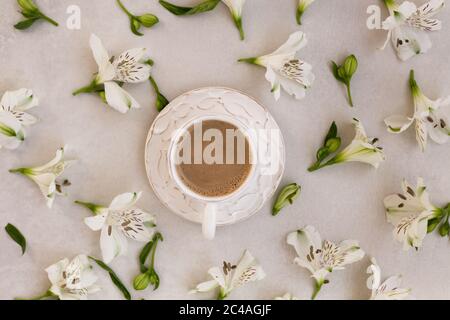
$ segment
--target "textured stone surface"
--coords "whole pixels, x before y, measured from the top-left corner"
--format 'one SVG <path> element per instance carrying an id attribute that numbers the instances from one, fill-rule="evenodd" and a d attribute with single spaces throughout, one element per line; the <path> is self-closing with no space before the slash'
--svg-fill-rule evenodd
<path id="1" fill-rule="evenodd" d="M 49 285 L 44 268 L 62 258 L 84 253 L 99 256 L 99 234 L 87 229 L 82 220 L 90 213 L 72 204 L 75 199 L 108 203 L 118 193 L 141 189 L 144 193 L 139 205 L 157 216 L 159 228 L 166 238 L 158 250 L 157 267 L 161 277 L 161 288 L 155 292 L 133 293 L 135 298 L 158 299 L 187 298 L 210 298 L 208 294 L 189 297 L 187 291 L 199 282 L 207 279 L 207 268 L 221 264 L 223 259 L 236 261 L 246 247 L 260 260 L 268 275 L 265 280 L 245 287 L 233 293 L 233 299 L 255 298 L 268 299 L 289 292 L 307 299 L 313 290 L 308 272 L 293 265 L 294 251 L 284 243 L 287 233 L 308 224 L 315 226 L 323 236 L 331 240 L 357 239 L 368 254 L 376 257 L 385 276 L 401 273 L 417 298 L 450 298 L 448 282 L 450 258 L 448 241 L 433 235 L 428 236 L 420 252 L 403 252 L 401 244 L 394 242 L 391 227 L 385 219 L 382 201 L 386 195 L 400 190 L 401 179 L 405 177 L 413 183 L 417 176 L 423 176 L 436 205 L 444 205 L 450 198 L 449 145 L 438 146 L 431 142 L 426 154 L 419 152 L 412 129 L 399 136 L 386 133 L 383 118 L 394 113 L 409 114 L 413 112 L 407 82 L 409 68 L 414 68 L 419 82 L 426 93 L 433 98 L 450 94 L 449 52 L 450 9 L 444 9 L 439 16 L 444 22 L 442 31 L 430 35 L 435 47 L 427 54 L 404 63 L 398 61 L 390 46 L 383 52 L 376 50 L 384 42 L 385 32 L 366 29 L 366 10 L 369 3 L 381 4 L 381 1 L 342 0 L 338 1 L 317 1 L 305 15 L 303 28 L 311 41 L 299 55 L 313 65 L 317 80 L 305 99 L 299 102 L 285 95 L 275 104 L 262 69 L 237 63 L 237 58 L 270 52 L 286 40 L 290 33 L 298 30 L 294 17 L 296 1 L 249 0 L 244 10 L 245 42 L 240 41 L 225 6 L 219 5 L 214 12 L 186 18 L 173 16 L 153 1 L 126 1 L 130 9 L 137 13 L 150 11 L 158 15 L 161 22 L 142 37 L 136 37 L 129 30 L 127 17 L 120 11 L 113 0 L 38 0 L 42 9 L 61 23 L 59 28 L 39 23 L 26 32 L 15 31 L 11 26 L 20 19 L 14 0 L 2 1 L 0 13 L 0 92 L 22 87 L 32 88 L 41 100 L 41 105 L 30 112 L 42 120 L 28 131 L 29 137 L 19 150 L 13 151 L 0 150 L 0 227 L 13 222 L 28 238 L 29 250 L 23 258 L 19 248 L 0 231 L 0 299 L 10 299 L 17 296 L 32 296 L 46 290 Z M 203 241 L 199 226 L 183 220 L 165 209 L 155 197 L 146 179 L 144 164 L 144 145 L 148 130 L 156 114 L 153 94 L 148 83 L 135 86 L 130 89 L 144 108 L 122 115 L 105 107 L 96 96 L 71 97 L 72 90 L 88 83 L 96 68 L 88 44 L 90 33 L 97 33 L 111 53 L 117 54 L 128 48 L 146 46 L 155 61 L 154 75 L 165 95 L 171 99 L 184 92 L 198 87 L 218 85 L 236 88 L 249 94 L 269 108 L 283 131 L 287 147 L 287 165 L 284 183 L 295 181 L 303 185 L 302 194 L 298 201 L 275 218 L 270 215 L 270 204 L 249 220 L 220 230 L 214 242 Z M 345 144 L 353 137 L 351 118 L 356 116 L 362 120 L 369 134 L 380 138 L 389 159 L 376 171 L 366 165 L 354 164 L 331 167 L 312 174 L 306 171 L 332 120 L 338 121 Z M 64 144 L 71 146 L 68 155 L 80 161 L 66 173 L 72 184 L 67 198 L 58 198 L 53 209 L 48 210 L 39 191 L 29 180 L 6 172 L 9 168 L 43 163 L 52 157 L 56 148 Z M 369 259 L 331 275 L 329 283 L 319 298 L 364 299 L 370 296 L 365 284 Z M 349 53 L 356 53 L 361 66 L 353 82 L 355 109 L 347 107 L 344 89 L 331 75 L 328 65 L 330 59 L 341 59 Z M 115 261 L 111 265 L 128 285 L 139 270 L 136 257 L 142 244 L 130 242 L 130 254 Z M 77 3 L 82 9 L 82 29 L 74 32 L 65 28 L 66 7 Z M 115 299 L 121 297 L 104 272 L 98 270 L 103 291 L 91 298 Z M 177 0 L 181 4 L 193 4 L 194 0 Z"/>

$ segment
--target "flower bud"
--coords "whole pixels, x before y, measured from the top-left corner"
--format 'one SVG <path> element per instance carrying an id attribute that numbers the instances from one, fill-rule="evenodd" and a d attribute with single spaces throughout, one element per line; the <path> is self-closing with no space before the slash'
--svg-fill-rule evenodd
<path id="1" fill-rule="evenodd" d="M 152 14 L 145 14 L 141 16 L 136 17 L 138 18 L 136 19 L 144 26 L 148 28 L 149 28 L 158 23 L 159 21 L 158 17 Z"/>
<path id="2" fill-rule="evenodd" d="M 133 282 L 133 285 L 134 289 L 139 291 L 144 290 L 148 287 L 151 281 L 151 280 L 150 276 L 146 273 L 139 274 L 141 275 L 136 276 Z"/>

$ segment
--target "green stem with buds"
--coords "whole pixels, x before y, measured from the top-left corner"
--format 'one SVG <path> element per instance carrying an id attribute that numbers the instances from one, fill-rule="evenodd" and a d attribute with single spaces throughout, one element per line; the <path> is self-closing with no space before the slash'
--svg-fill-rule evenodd
<path id="1" fill-rule="evenodd" d="M 350 83 L 347 83 L 346 85 L 347 89 L 347 93 L 350 106 L 353 107 L 354 105 L 353 106 L 353 101 L 351 92 L 351 88 Z"/>

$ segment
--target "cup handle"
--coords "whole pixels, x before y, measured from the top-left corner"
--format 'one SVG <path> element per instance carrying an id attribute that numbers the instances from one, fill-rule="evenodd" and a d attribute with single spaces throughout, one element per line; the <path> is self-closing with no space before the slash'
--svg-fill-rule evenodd
<path id="1" fill-rule="evenodd" d="M 208 203 L 206 206 L 204 213 L 202 228 L 204 237 L 209 240 L 210 240 L 214 239 L 216 230 L 216 220 L 217 206 L 216 204 Z"/>

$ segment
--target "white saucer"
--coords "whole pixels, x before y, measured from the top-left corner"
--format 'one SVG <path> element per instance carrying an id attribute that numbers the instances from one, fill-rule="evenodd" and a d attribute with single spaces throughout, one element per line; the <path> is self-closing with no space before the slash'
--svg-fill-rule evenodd
<path id="1" fill-rule="evenodd" d="M 259 211 L 264 204 L 274 193 L 278 187 L 284 172 L 285 162 L 285 148 L 280 129 L 268 111 L 253 99 L 235 90 L 221 87 L 210 87 L 190 91 L 176 98 L 158 115 L 151 127 L 147 139 L 145 153 L 145 161 L 147 176 L 155 193 L 165 206 L 175 213 L 188 220 L 201 224 L 203 220 L 205 202 L 195 199 L 181 192 L 169 173 L 168 151 L 172 142 L 174 132 L 178 129 L 183 127 L 194 119 L 203 116 L 217 116 L 224 115 L 240 121 L 250 128 L 267 131 L 278 130 L 280 138 L 275 150 L 271 150 L 272 146 L 269 142 L 265 146 L 266 150 L 260 151 L 260 155 L 270 157 L 265 160 L 270 162 L 265 164 L 258 161 L 251 183 L 247 184 L 239 195 L 230 198 L 220 204 L 217 214 L 217 225 L 222 226 L 232 224 L 247 218 Z M 273 174 L 268 175 L 261 173 L 270 167 Z"/>

